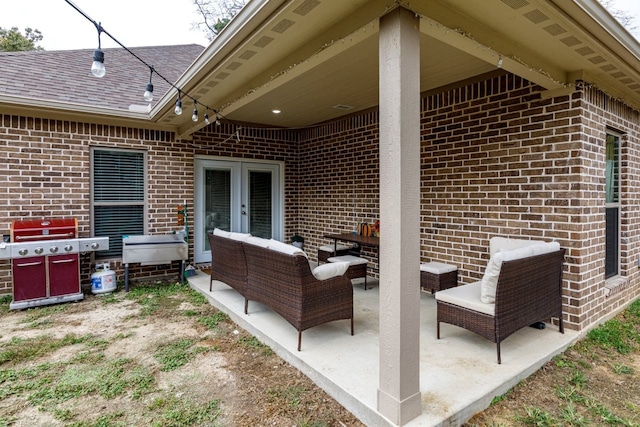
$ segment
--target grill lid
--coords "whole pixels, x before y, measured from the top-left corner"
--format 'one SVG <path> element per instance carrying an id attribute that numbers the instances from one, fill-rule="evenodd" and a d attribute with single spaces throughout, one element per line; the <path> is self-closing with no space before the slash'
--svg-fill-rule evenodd
<path id="1" fill-rule="evenodd" d="M 11 242 L 19 242 L 45 240 L 73 238 L 77 237 L 77 218 L 56 218 L 54 219 L 39 219 L 19 220 L 13 221 L 10 228 Z"/>

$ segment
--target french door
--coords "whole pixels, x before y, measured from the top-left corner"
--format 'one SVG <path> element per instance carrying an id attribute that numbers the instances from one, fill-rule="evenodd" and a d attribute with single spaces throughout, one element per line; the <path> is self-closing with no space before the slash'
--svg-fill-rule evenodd
<path id="1" fill-rule="evenodd" d="M 195 159 L 195 187 L 196 195 L 194 209 L 194 250 L 196 263 L 202 263 L 211 261 L 210 248 L 206 233 L 217 228 L 229 231 L 248 233 L 261 237 L 282 240 L 283 230 L 283 187 L 281 173 L 281 164 L 207 159 Z"/>

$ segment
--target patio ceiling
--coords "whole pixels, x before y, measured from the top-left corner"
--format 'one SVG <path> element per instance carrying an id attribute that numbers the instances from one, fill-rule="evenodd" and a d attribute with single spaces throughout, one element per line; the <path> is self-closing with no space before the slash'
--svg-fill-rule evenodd
<path id="1" fill-rule="evenodd" d="M 378 18 L 402 3 L 392 0 L 351 0 L 347 2 L 320 0 L 253 0 L 242 13 L 205 51 L 177 84 L 202 103 L 216 109 L 225 117 L 237 123 L 255 123 L 267 126 L 304 127 L 378 105 Z M 421 92 L 433 90 L 503 69 L 530 80 L 551 91 L 550 95 L 572 90 L 575 80 L 584 79 L 636 107 L 640 106 L 639 44 L 594 0 L 431 0 L 408 3 L 404 5 L 421 17 Z M 180 136 L 187 136 L 205 124 L 191 122 L 189 115 L 175 116 L 173 109 L 176 94 L 170 92 L 151 113 L 152 119 L 160 125 L 178 127 Z M 281 110 L 281 114 L 272 114 L 273 109 Z"/>

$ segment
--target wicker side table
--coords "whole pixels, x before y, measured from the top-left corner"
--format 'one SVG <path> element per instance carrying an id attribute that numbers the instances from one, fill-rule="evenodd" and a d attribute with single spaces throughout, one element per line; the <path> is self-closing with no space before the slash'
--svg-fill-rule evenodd
<path id="1" fill-rule="evenodd" d="M 420 264 L 420 285 L 423 290 L 430 290 L 432 294 L 440 290 L 451 288 L 457 286 L 458 270 L 456 266 L 437 262 L 429 262 Z"/>

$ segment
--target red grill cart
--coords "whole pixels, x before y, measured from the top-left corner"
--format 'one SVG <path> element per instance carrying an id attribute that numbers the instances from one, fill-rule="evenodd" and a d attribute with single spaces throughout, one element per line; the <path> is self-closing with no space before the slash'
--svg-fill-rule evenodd
<path id="1" fill-rule="evenodd" d="M 63 302 L 82 300 L 83 294 L 81 289 L 79 253 L 109 249 L 108 237 L 78 238 L 77 219 L 61 219 L 23 220 L 15 221 L 11 224 L 10 233 L 11 243 L 0 243 L 0 259 L 12 259 L 13 299 L 10 305 L 11 310 Z"/>

